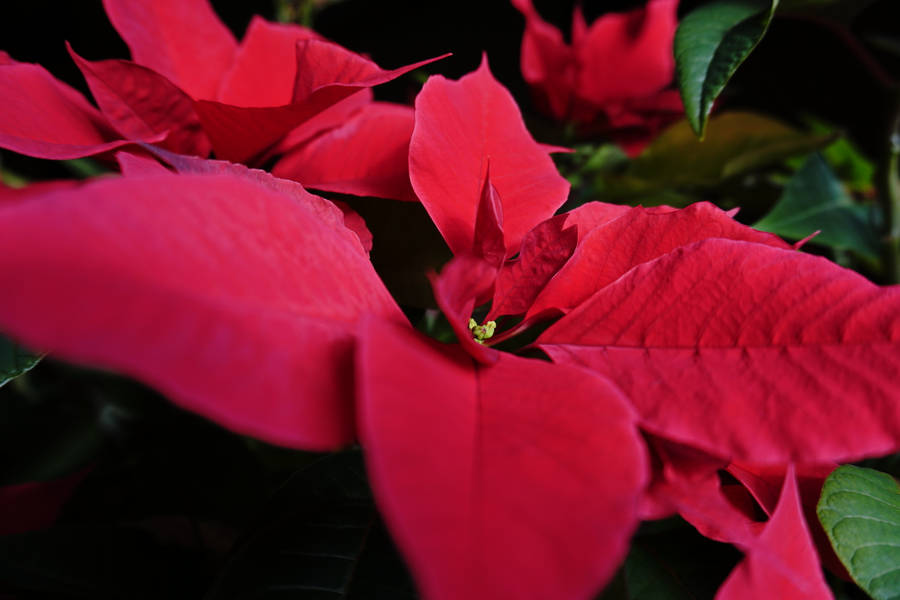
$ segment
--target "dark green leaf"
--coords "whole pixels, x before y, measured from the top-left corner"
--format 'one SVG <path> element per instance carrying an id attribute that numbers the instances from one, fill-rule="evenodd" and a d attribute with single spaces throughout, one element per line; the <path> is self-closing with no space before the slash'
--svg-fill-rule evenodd
<path id="1" fill-rule="evenodd" d="M 26 372 L 32 368 L 40 361 L 41 357 L 26 350 L 17 344 L 0 335 L 0 388 L 12 379 Z"/>
<path id="2" fill-rule="evenodd" d="M 63 161 L 63 165 L 76 177 L 84 179 L 98 176 L 110 172 L 110 169 L 92 158 L 81 158 Z"/>
<path id="3" fill-rule="evenodd" d="M 876 261 L 879 251 L 878 234 L 868 221 L 868 211 L 866 207 L 854 203 L 821 156 L 813 153 L 788 183 L 781 198 L 768 215 L 754 225 L 756 229 L 771 232 L 790 239 L 802 239 L 819 229 L 820 233 L 813 242 L 839 249 L 853 250 Z"/>
<path id="4" fill-rule="evenodd" d="M 700 137 L 704 136 L 708 117 L 714 101 L 738 67 L 747 57 L 764 36 L 779 0 L 718 0 L 695 9 L 681 21 L 675 35 L 674 48 L 676 63 L 676 74 L 687 118 L 695 133 Z"/>
<path id="5" fill-rule="evenodd" d="M 817 508 L 818 517 L 838 556 L 856 583 L 876 600 L 900 599 L 900 487 L 891 476 L 874 470 L 848 465 L 838 468 L 826 479 Z"/>
<path id="6" fill-rule="evenodd" d="M 799 131 L 771 118 L 753 113 L 736 111 L 717 115 L 711 119 L 705 139 L 697 140 L 685 120 L 675 124 L 658 137 L 632 164 L 627 174 L 663 186 L 690 186 L 711 187 L 719 184 L 724 180 L 785 159 L 798 154 L 804 154 L 829 144 L 833 139 L 833 135 L 814 135 Z"/>

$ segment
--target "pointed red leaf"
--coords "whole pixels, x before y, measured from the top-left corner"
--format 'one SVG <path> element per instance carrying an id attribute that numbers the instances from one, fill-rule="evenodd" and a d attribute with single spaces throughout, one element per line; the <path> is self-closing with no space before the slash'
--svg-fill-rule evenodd
<path id="1" fill-rule="evenodd" d="M 582 371 L 504 354 L 492 367 L 475 367 L 458 348 L 443 347 L 414 333 L 371 320 L 366 323 L 358 350 L 359 427 L 370 477 L 377 500 L 396 541 L 407 558 L 424 596 L 431 599 L 562 598 L 590 598 L 612 575 L 624 555 L 636 521 L 637 502 L 646 480 L 646 456 L 626 402 L 613 386 Z"/>
<path id="2" fill-rule="evenodd" d="M 472 253 L 498 269 L 506 259 L 506 252 L 504 241 L 502 204 L 496 189 L 491 181 L 490 170 L 490 160 L 486 166 L 480 198 L 477 206 Z"/>
<path id="3" fill-rule="evenodd" d="M 384 83 L 442 57 L 437 57 L 392 70 L 383 70 L 374 63 L 332 43 L 313 39 L 297 41 L 297 79 L 293 102 L 289 105 L 269 107 L 241 107 L 214 101 L 198 100 L 195 106 L 205 130 L 211 139 L 217 158 L 238 162 L 246 162 L 258 156 L 296 127 L 342 100 L 363 89 Z"/>
<path id="4" fill-rule="evenodd" d="M 132 62 L 120 60 L 87 61 L 81 57 L 67 44 L 69 53 L 82 73 L 104 115 L 123 137 L 133 139 L 148 138 L 156 134 L 169 134 L 159 145 L 173 151 L 204 156 L 209 154 L 212 146 L 204 133 L 190 97 L 164 77 L 152 70 Z"/>
<path id="5" fill-rule="evenodd" d="M 802 513 L 794 470 L 791 466 L 787 472 L 778 505 L 753 548 L 749 550 L 747 556 L 731 574 L 716 595 L 717 600 L 732 600 L 766 598 L 806 599 L 815 600 L 833 598 L 831 592 L 824 579 L 817 555 Z"/>
<path id="6" fill-rule="evenodd" d="M 818 518 L 816 511 L 826 477 L 838 466 L 835 462 L 818 465 L 794 465 L 802 509 L 822 566 L 848 582 L 851 578 L 846 569 L 837 556 L 827 535 Z M 764 512 L 770 517 L 774 514 L 779 498 L 781 486 L 787 470 L 787 465 L 755 465 L 732 463 L 727 468 L 728 472 L 741 482 L 754 497 Z"/>
<path id="7" fill-rule="evenodd" d="M 367 106 L 338 126 L 286 154 L 271 170 L 275 175 L 297 181 L 310 188 L 362 196 L 370 196 L 411 201 L 416 200 L 409 181 L 408 166 L 409 144 L 414 122 L 413 109 L 401 105 L 376 102 Z"/>
<path id="8" fill-rule="evenodd" d="M 110 125 L 97 109 L 90 105 L 80 93 L 54 77 L 39 65 L 12 62 L 0 66 L 0 147 L 31 156 L 49 159 L 70 159 L 99 154 L 129 144 Z M 146 141 L 157 141 L 164 136 L 158 135 Z"/>
<path id="9" fill-rule="evenodd" d="M 344 227 L 341 212 L 331 206 L 331 219 L 323 219 L 321 199 L 298 193 L 287 194 L 241 175 L 168 175 L 103 179 L 73 190 L 52 193 L 0 208 L 0 278 L 17 284 L 0 296 L 0 328 L 5 334 L 69 360 L 114 369 L 153 385 L 178 404 L 238 432 L 283 445 L 315 449 L 334 448 L 353 439 L 352 380 L 346 376 L 352 368 L 353 333 L 359 316 L 368 312 L 399 323 L 405 320 L 380 282 L 353 232 Z"/>
<path id="10" fill-rule="evenodd" d="M 677 24 L 678 0 L 650 0 L 645 7 L 626 13 L 616 13 L 604 15 L 591 24 L 576 51 L 580 67 L 576 84 L 577 94 L 598 106 L 614 101 L 652 95 L 671 83 L 675 67 L 672 45 Z"/>
<path id="11" fill-rule="evenodd" d="M 577 226 L 567 226 L 567 215 L 558 215 L 540 224 L 527 234 L 523 240 L 518 258 L 503 265 L 496 282 L 491 309 L 487 319 L 492 320 L 499 316 L 524 314 L 544 287 L 571 256 L 575 248 L 577 240 Z"/>
<path id="12" fill-rule="evenodd" d="M 680 248 L 635 268 L 601 290 L 542 334 L 538 342 L 557 362 L 587 365 L 616 382 L 634 403 L 647 429 L 739 462 L 838 462 L 900 449 L 900 416 L 895 403 L 900 391 L 900 287 L 879 288 L 857 274 L 818 257 L 749 242 L 711 239 Z"/>
<path id="13" fill-rule="evenodd" d="M 546 150 L 536 143 L 525 128 L 519 110 L 509 92 L 494 79 L 485 59 L 478 70 L 456 81 L 449 81 L 438 75 L 429 79 L 416 99 L 416 123 L 410 146 L 410 178 L 417 195 L 454 253 L 470 252 L 473 243 L 477 208 L 482 190 L 486 163 L 490 160 L 491 180 L 499 195 L 503 207 L 505 244 L 509 255 L 516 252 L 526 232 L 552 215 L 567 197 L 569 185 L 558 173 Z"/>
<path id="14" fill-rule="evenodd" d="M 293 102 L 302 101 L 316 93 L 336 85 L 357 88 L 373 87 L 392 80 L 408 72 L 449 55 L 447 54 L 392 70 L 384 70 L 371 60 L 330 41 L 313 39 L 297 42 L 296 47 L 297 75 L 293 90 Z"/>
<path id="15" fill-rule="evenodd" d="M 739 223 L 713 205 L 706 203 L 696 203 L 682 210 L 632 208 L 620 217 L 596 227 L 584 236 L 572 257 L 546 287 L 529 311 L 529 316 L 550 310 L 566 312 L 577 306 L 598 290 L 611 283 L 636 265 L 652 260 L 683 245 L 713 237 L 751 241 L 784 248 L 791 247 L 772 234 L 757 231 Z"/>
<path id="16" fill-rule="evenodd" d="M 296 45 L 298 41 L 322 38 L 312 30 L 301 26 L 290 24 L 271 23 L 258 16 L 254 16 L 236 52 L 234 63 L 223 79 L 216 100 L 230 105 L 251 107 L 288 105 L 292 102 L 294 87 L 297 76 L 297 62 Z"/>
<path id="17" fill-rule="evenodd" d="M 212 99 L 216 97 L 222 77 L 234 60 L 237 44 L 231 32 L 216 16 L 207 0 L 103 0 L 105 10 L 112 24 L 129 47 L 134 62 L 147 67 L 166 77 L 195 99 Z"/>

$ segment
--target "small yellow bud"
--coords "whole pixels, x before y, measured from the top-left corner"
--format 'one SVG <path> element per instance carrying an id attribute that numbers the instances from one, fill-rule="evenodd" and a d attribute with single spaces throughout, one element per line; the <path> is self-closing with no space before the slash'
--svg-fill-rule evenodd
<path id="1" fill-rule="evenodd" d="M 468 324 L 468 326 L 476 342 L 483 343 L 484 340 L 492 337 L 496 328 L 496 321 L 488 321 L 483 325 L 478 325 L 476 321 L 470 318 Z"/>

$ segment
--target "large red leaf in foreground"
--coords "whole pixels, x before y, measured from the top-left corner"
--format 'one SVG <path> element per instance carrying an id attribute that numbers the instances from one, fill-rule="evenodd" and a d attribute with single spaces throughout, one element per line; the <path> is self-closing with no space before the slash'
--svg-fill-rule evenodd
<path id="1" fill-rule="evenodd" d="M 303 448 L 332 448 L 353 439 L 352 335 L 359 315 L 370 312 L 401 324 L 405 320 L 375 274 L 356 235 L 344 226 L 341 212 L 323 200 L 296 190 L 289 194 L 241 175 L 184 175 L 162 174 L 99 181 L 73 190 L 48 193 L 0 207 L 0 279 L 16 283 L 0 297 L 0 328 L 15 338 L 69 360 L 119 370 L 157 387 L 180 405 L 237 431 L 276 443 Z"/>
<path id="2" fill-rule="evenodd" d="M 615 381 L 634 404 L 648 430 L 734 460 L 768 463 L 841 461 L 894 451 L 900 446 L 900 412 L 897 407 L 900 385 L 900 287 L 881 288 L 825 259 L 756 243 L 719 239 L 711 239 L 688 245 L 636 267 L 602 289 L 542 334 L 538 342 L 556 362 L 586 365 Z"/>
<path id="3" fill-rule="evenodd" d="M 648 475 L 644 452 L 626 401 L 612 385 L 579 369 L 502 354 L 492 367 L 475 366 L 459 348 L 444 347 L 409 330 L 370 320 L 365 323 L 358 350 L 359 427 L 374 491 L 395 539 L 405 553 L 425 597 L 433 599 L 557 598 L 588 599 L 612 576 L 627 548 L 628 540 L 636 522 L 637 501 Z"/>
<path id="4" fill-rule="evenodd" d="M 515 254 L 526 232 L 552 215 L 567 197 L 569 185 L 558 173 L 546 149 L 535 142 L 526 129 L 518 108 L 508 91 L 495 81 L 485 59 L 478 70 L 454 82 L 439 76 L 430 77 L 416 99 L 416 121 L 410 144 L 409 170 L 413 188 L 453 252 L 459 254 L 472 251 L 477 210 L 489 165 L 490 177 L 502 203 L 503 227 L 508 255 Z"/>

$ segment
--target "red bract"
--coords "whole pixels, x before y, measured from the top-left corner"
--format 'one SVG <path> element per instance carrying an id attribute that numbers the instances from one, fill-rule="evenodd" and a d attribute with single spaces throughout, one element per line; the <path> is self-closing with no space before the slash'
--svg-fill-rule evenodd
<path id="1" fill-rule="evenodd" d="M 832 594 L 824 579 L 817 554 L 802 514 L 794 469 L 790 467 L 785 476 L 780 498 L 774 512 L 745 558 L 731 574 L 720 589 L 716 597 L 720 600 L 754 599 L 763 597 L 817 600 L 831 598 Z"/>
<path id="2" fill-rule="evenodd" d="M 72 53 L 102 111 L 103 118 L 76 92 L 60 83 L 34 65 L 15 65 L 6 55 L 0 65 L 0 109 L 0 143 L 8 149 L 44 158 L 67 158 L 101 153 L 123 143 L 120 138 L 162 142 L 166 149 L 205 156 L 213 149 L 217 157 L 239 162 L 258 161 L 292 130 L 295 145 L 320 131 L 342 124 L 350 113 L 369 103 L 365 91 L 431 61 L 425 61 L 388 72 L 362 57 L 326 41 L 312 31 L 299 26 L 273 24 L 255 18 L 240 45 L 217 18 L 205 0 L 105 0 L 104 5 L 111 20 L 131 50 L 134 62 L 121 60 L 90 62 Z M 362 99 L 349 98 L 362 91 Z"/>
<path id="3" fill-rule="evenodd" d="M 411 108 L 396 104 L 373 102 L 346 119 L 343 123 L 305 142 L 296 143 L 273 168 L 272 172 L 276 175 L 298 181 L 311 188 L 348 194 L 388 198 L 411 201 L 417 200 L 409 181 L 408 162 L 409 146 L 414 124 L 414 113 Z"/>
<path id="4" fill-rule="evenodd" d="M 505 463 L 491 443 L 501 437 L 503 453 L 541 446 L 559 466 L 584 457 L 584 437 L 552 434 L 569 426 L 543 416 L 569 410 L 590 420 L 591 411 L 565 385 L 588 386 L 586 368 L 614 383 L 638 412 L 637 425 L 652 436 L 661 471 L 636 510 L 652 518 L 678 512 L 706 535 L 738 546 L 748 554 L 720 594 L 817 594 L 824 590 L 818 559 L 799 505 L 792 463 L 821 464 L 890 452 L 900 447 L 900 419 L 892 401 L 900 395 L 900 384 L 892 374 L 900 370 L 900 288 L 881 288 L 826 260 L 801 253 L 778 238 L 736 223 L 730 214 L 704 203 L 683 210 L 616 207 L 593 203 L 543 222 L 531 211 L 522 216 L 534 227 L 523 238 L 517 258 L 497 260 L 492 239 L 510 239 L 506 227 L 517 209 L 493 178 L 503 132 L 486 129 L 469 144 L 463 131 L 492 102 L 470 75 L 446 91 L 444 80 L 424 89 L 416 107 L 416 124 L 427 124 L 427 132 L 409 147 L 413 184 L 456 256 L 433 281 L 435 296 L 460 341 L 457 350 L 431 346 L 411 332 L 397 332 L 370 322 L 364 331 L 359 360 L 360 427 L 375 490 L 387 520 L 429 597 L 493 597 L 502 596 L 585 597 L 601 579 L 584 580 L 577 568 L 567 574 L 585 587 L 571 588 L 571 580 L 548 573 L 525 541 L 513 556 L 527 591 L 515 587 L 506 562 L 487 562 L 479 551 L 507 535 L 517 541 L 532 514 L 556 513 L 563 501 L 545 495 L 527 474 Z M 486 345 L 509 339 L 538 320 L 565 314 L 536 341 L 554 362 L 553 366 L 517 358 Z M 764 463 L 781 472 L 778 506 L 752 482 L 722 485 L 718 473 L 736 462 Z M 526 505 L 518 522 L 498 524 L 494 504 L 507 488 L 483 496 L 473 484 L 494 478 L 530 497 L 541 509 Z M 467 322 L 475 307 L 492 299 L 489 316 L 525 316 L 525 320 L 492 337 Z M 638 503 L 635 490 L 608 487 L 603 502 Z M 552 489 L 566 489 L 564 471 L 548 469 L 540 479 Z M 541 524 L 547 548 L 566 535 L 561 529 Z M 596 473 L 621 456 L 594 453 Z M 582 549 L 607 564 L 616 558 L 589 544 Z M 509 430 L 490 425 L 499 409 Z M 549 431 L 517 426 L 519 420 L 548 426 Z M 757 503 L 762 503 L 769 521 L 756 522 Z M 396 363 L 377 350 L 383 348 L 404 359 Z M 492 373 L 502 373 L 503 386 L 492 386 Z M 472 464 L 499 466 L 474 473 Z M 488 521 L 496 525 L 495 536 L 486 535 Z"/>
<path id="5" fill-rule="evenodd" d="M 368 312 L 399 324 L 406 321 L 372 269 L 358 235 L 344 225 L 345 217 L 333 204 L 305 192 L 299 185 L 234 165 L 207 164 L 206 174 L 177 175 L 131 162 L 132 176 L 94 182 L 74 189 L 35 194 L 0 207 L 0 274 L 16 284 L 15 293 L 3 294 L 0 303 L 1 329 L 33 347 L 44 349 L 69 360 L 116 369 L 157 387 L 180 405 L 204 415 L 232 429 L 284 445 L 308 448 L 333 448 L 354 439 L 351 371 L 354 327 L 359 316 Z"/>
<path id="6" fill-rule="evenodd" d="M 601 119 L 598 128 L 608 132 L 632 154 L 639 152 L 645 143 L 663 127 L 681 116 L 682 106 L 676 91 L 667 89 L 674 75 L 674 60 L 671 49 L 677 23 L 676 14 L 679 0 L 650 0 L 646 7 L 629 12 L 604 15 L 588 27 L 579 7 L 574 10 L 571 45 L 566 44 L 560 31 L 542 19 L 530 0 L 511 0 L 525 17 L 526 23 L 521 52 L 521 68 L 524 78 L 532 87 L 541 106 L 555 118 L 589 124 Z"/>
<path id="7" fill-rule="evenodd" d="M 68 159 L 109 151 L 127 144 L 103 115 L 86 101 L 76 90 L 52 77 L 47 71 L 38 65 L 19 63 L 7 57 L 6 61 L 0 62 L 0 146 L 28 155 L 56 159 Z M 155 134 L 147 141 L 161 141 L 164 134 Z"/>
<path id="8" fill-rule="evenodd" d="M 626 402 L 608 381 L 579 370 L 500 353 L 492 366 L 475 365 L 460 348 L 442 347 L 413 332 L 370 321 L 364 329 L 358 355 L 359 381 L 359 425 L 373 487 L 394 536 L 407 555 L 424 594 L 432 599 L 543 598 L 588 598 L 610 577 L 625 553 L 630 535 L 637 522 L 637 499 L 646 480 L 644 451 Z"/>
<path id="9" fill-rule="evenodd" d="M 485 57 L 478 70 L 455 82 L 437 76 L 429 79 L 416 99 L 416 121 L 410 145 L 409 170 L 413 188 L 454 254 L 471 252 L 475 238 L 476 216 L 488 173 L 502 205 L 504 242 L 509 255 L 516 253 L 525 233 L 538 223 L 547 218 L 565 201 L 570 186 L 558 173 L 546 149 L 534 141 L 526 130 L 517 106 L 508 91 L 493 79 Z"/>
<path id="10" fill-rule="evenodd" d="M 605 286 L 543 334 L 537 343 L 557 361 L 588 366 L 618 382 L 641 413 L 645 428 L 735 460 L 753 462 L 840 461 L 889 452 L 897 447 L 900 418 L 895 406 L 900 386 L 892 374 L 900 371 L 900 288 L 879 288 L 856 274 L 820 258 L 759 243 L 712 238 L 683 245 L 655 259 L 637 265 Z M 633 246 L 622 244 L 616 253 L 633 254 Z M 852 430 L 842 424 L 853 421 Z"/>

